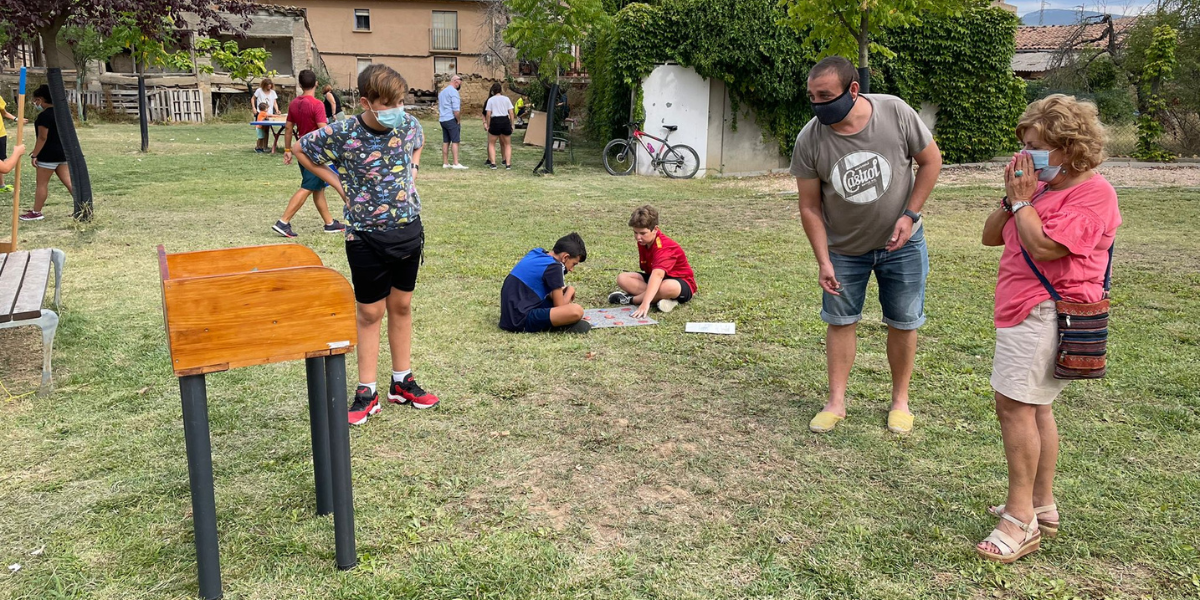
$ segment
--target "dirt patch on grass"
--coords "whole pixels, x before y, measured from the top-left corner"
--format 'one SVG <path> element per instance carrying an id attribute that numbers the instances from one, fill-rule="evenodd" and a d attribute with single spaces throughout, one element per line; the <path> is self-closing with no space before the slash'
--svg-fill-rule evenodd
<path id="1" fill-rule="evenodd" d="M 4 349 L 0 354 L 0 381 L 11 395 L 17 396 L 36 391 L 40 385 L 42 364 L 42 342 L 40 329 L 31 326 L 0 330 L 0 348 Z M 0 400 L 7 397 L 3 388 L 0 388 Z"/>

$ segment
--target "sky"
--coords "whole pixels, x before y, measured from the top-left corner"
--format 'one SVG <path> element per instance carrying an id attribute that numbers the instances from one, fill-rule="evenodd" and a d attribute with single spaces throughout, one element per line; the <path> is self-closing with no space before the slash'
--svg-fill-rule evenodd
<path id="1" fill-rule="evenodd" d="M 1060 9 L 1077 10 L 1081 4 L 1089 11 L 1104 12 L 1119 15 L 1123 14 L 1134 15 L 1153 3 L 1146 0 L 1089 0 L 1080 0 L 1073 2 L 1066 0 L 1046 0 L 1046 9 Z M 1041 0 L 1005 0 L 1010 4 L 1018 6 L 1018 15 L 1024 15 L 1039 10 L 1042 6 Z"/>

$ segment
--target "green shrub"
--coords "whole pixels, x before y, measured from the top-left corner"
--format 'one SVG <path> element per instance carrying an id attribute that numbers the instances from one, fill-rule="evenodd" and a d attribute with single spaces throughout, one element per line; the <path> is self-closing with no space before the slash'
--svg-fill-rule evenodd
<path id="1" fill-rule="evenodd" d="M 596 29 L 586 49 L 587 68 L 593 79 L 589 95 L 589 133 L 599 141 L 625 134 L 624 124 L 629 120 L 631 90 L 658 64 L 671 61 L 693 68 L 703 77 L 719 79 L 727 85 L 736 115 L 742 106 L 753 109 L 764 129 L 776 138 L 784 155 L 790 155 L 795 137 L 812 116 L 805 89 L 807 74 L 816 61 L 821 49 L 801 44 L 803 38 L 781 22 L 785 11 L 775 0 L 664 0 L 654 5 L 632 3 L 618 11 L 610 23 Z M 1025 83 L 1011 74 L 1016 17 L 1000 9 L 978 8 L 957 17 L 926 19 L 922 25 L 888 32 L 885 44 L 898 54 L 891 60 L 873 56 L 872 92 L 897 94 L 915 107 L 927 102 L 939 106 L 936 140 L 948 162 L 982 161 L 1016 145 L 1012 129 L 1027 103 Z"/>

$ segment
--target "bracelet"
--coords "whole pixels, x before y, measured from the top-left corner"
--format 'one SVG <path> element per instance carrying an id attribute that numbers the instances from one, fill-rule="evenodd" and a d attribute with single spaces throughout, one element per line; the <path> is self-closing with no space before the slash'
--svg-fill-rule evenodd
<path id="1" fill-rule="evenodd" d="M 1032 202 L 1018 202 L 1012 205 L 1012 210 L 1013 216 L 1020 210 L 1026 207 L 1033 206 Z"/>
<path id="2" fill-rule="evenodd" d="M 419 164 L 413 164 L 412 166 L 414 170 L 419 170 Z"/>
<path id="3" fill-rule="evenodd" d="M 1011 203 L 1010 203 L 1007 194 L 1001 199 L 1001 207 L 1006 213 L 1012 214 L 1013 212 Z"/>

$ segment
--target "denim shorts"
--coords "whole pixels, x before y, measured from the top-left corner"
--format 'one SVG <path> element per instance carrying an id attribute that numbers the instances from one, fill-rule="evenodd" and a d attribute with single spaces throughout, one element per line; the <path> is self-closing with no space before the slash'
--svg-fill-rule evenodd
<path id="1" fill-rule="evenodd" d="M 455 118 L 447 121 L 441 121 L 440 124 L 443 134 L 443 143 L 460 143 L 461 129 L 461 125 Z"/>
<path id="2" fill-rule="evenodd" d="M 894 252 L 878 249 L 856 257 L 829 252 L 838 282 L 842 285 L 841 296 L 835 296 L 823 291 L 821 317 L 824 322 L 837 326 L 854 324 L 861 320 L 870 273 L 875 272 L 884 322 L 895 329 L 915 330 L 925 323 L 924 304 L 926 280 L 929 269 L 928 253 L 921 227 L 904 246 Z"/>

